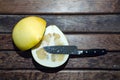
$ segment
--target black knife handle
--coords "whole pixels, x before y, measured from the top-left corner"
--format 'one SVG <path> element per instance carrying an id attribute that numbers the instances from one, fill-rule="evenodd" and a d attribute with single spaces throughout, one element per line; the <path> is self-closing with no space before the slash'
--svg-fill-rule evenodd
<path id="1" fill-rule="evenodd" d="M 96 56 L 103 55 L 107 53 L 106 49 L 89 49 L 87 50 L 80 50 L 79 53 L 80 55 L 89 56 Z"/>

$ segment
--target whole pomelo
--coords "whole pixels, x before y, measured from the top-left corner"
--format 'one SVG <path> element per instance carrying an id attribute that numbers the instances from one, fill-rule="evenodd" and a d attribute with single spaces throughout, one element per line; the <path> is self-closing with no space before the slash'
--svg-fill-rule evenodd
<path id="1" fill-rule="evenodd" d="M 35 16 L 28 16 L 30 17 L 26 17 L 22 19 L 17 23 L 13 29 L 12 34 L 12 38 L 15 44 L 20 50 L 24 51 L 29 49 L 33 47 L 38 43 L 39 43 L 42 38 L 43 35 L 46 27 L 46 21 L 42 18 Z"/>

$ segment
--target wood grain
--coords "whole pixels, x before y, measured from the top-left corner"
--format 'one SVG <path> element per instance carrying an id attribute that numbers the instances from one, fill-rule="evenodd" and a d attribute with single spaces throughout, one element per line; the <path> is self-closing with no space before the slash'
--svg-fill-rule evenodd
<path id="1" fill-rule="evenodd" d="M 27 1 L 25 0 L 19 0 L 21 1 L 15 0 L 11 1 L 7 0 L 0 0 L 0 13 L 13 14 L 46 14 L 48 13 L 55 14 L 53 13 L 57 14 L 74 13 L 72 14 L 81 13 L 120 13 L 120 1 L 118 0 L 65 0 L 67 1 L 59 0 L 38 0 L 40 1 L 32 0 Z"/>
<path id="2" fill-rule="evenodd" d="M 75 56 L 70 56 L 68 62 L 67 62 L 62 66 L 58 68 L 55 68 L 56 71 L 57 69 L 57 71 L 65 69 L 70 70 L 83 70 L 81 69 L 86 70 L 90 69 L 92 70 L 96 70 L 96 69 L 100 70 L 104 69 L 102 70 L 106 69 L 107 70 L 112 70 L 116 69 L 119 70 L 120 68 L 120 58 L 119 60 L 120 56 L 120 52 L 109 52 L 108 54 L 100 56 L 92 57 Z M 32 58 L 32 56 L 30 51 L 25 52 L 17 51 L 1 51 L 0 54 L 0 69 L 3 70 L 1 69 L 8 70 L 14 70 L 19 69 L 23 70 L 26 69 L 24 70 L 31 69 L 37 69 L 41 71 L 48 70 L 46 71 L 50 71 L 51 69 L 43 67 L 35 62 Z"/>
<path id="3" fill-rule="evenodd" d="M 78 46 L 79 49 L 84 49 L 99 48 L 104 48 L 108 50 L 118 50 L 119 52 L 120 48 L 120 34 L 109 34 L 111 35 L 107 34 L 66 34 L 66 36 L 68 40 L 70 45 L 74 45 Z M 11 34 L 0 34 L 0 49 L 3 50 L 15 50 L 17 49 L 13 43 Z"/>
<path id="4" fill-rule="evenodd" d="M 120 50 L 120 43 L 119 45 L 120 41 L 120 34 L 76 34 L 78 35 L 74 34 L 70 34 L 72 35 L 66 35 L 67 38 L 70 44 L 70 45 L 74 45 L 78 46 L 79 49 L 84 49 L 99 48 L 103 48 L 109 50 Z"/>
<path id="5" fill-rule="evenodd" d="M 3 80 L 17 80 L 15 79 L 20 80 L 119 80 L 120 78 L 120 71 L 98 71 L 100 70 L 96 71 L 87 71 L 81 70 L 81 71 L 79 70 L 75 71 L 71 70 L 67 71 L 62 71 L 55 73 L 46 73 L 35 70 L 25 70 L 23 71 L 19 70 L 16 70 L 12 71 L 1 71 L 0 74 L 0 79 Z"/>
<path id="6" fill-rule="evenodd" d="M 120 0 L 11 0 L 13 1 L 5 0 L 0 0 L 0 80 L 120 80 L 120 26 Z M 14 44 L 12 40 L 12 35 L 11 37 L 12 30 L 15 25 L 18 21 L 24 17 L 30 16 L 34 16 L 32 15 L 37 16 L 44 18 L 47 22 L 47 26 L 50 25 L 57 25 L 65 34 L 71 46 L 72 45 L 76 45 L 80 49 L 100 48 L 104 48 L 109 50 L 112 52 L 108 52 L 108 54 L 100 56 L 93 57 L 75 56 L 70 56 L 67 62 L 63 65 L 57 68 L 47 68 L 40 65 L 36 63 L 32 57 L 31 52 L 30 50 L 23 52 L 18 50 Z"/>
<path id="7" fill-rule="evenodd" d="M 75 32 L 79 33 L 84 32 L 84 33 L 86 32 L 90 33 L 91 32 L 96 32 L 100 33 L 99 32 L 103 33 L 112 32 L 112 33 L 115 32 L 119 33 L 120 31 L 120 15 L 35 15 L 34 16 L 38 16 L 44 18 L 47 22 L 47 26 L 52 25 L 57 25 L 62 31 L 67 33 L 70 32 L 70 33 Z M 4 32 L 2 33 L 8 32 L 12 32 L 12 30 L 16 23 L 23 18 L 29 16 L 33 16 L 33 15 L 0 15 L 0 32 Z"/>

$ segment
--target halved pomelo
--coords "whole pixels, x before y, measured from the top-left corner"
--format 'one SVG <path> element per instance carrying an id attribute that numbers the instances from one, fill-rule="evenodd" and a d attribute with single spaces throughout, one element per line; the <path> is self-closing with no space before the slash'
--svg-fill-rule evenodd
<path id="1" fill-rule="evenodd" d="M 65 36 L 58 27 L 54 25 L 51 25 L 47 27 L 44 35 L 42 40 L 37 46 L 32 49 L 32 55 L 35 61 L 39 64 L 46 67 L 57 67 L 63 65 L 67 60 L 69 56 L 68 54 L 52 54 L 47 52 L 42 48 L 45 46 L 61 45 L 68 45 L 68 42 Z"/>

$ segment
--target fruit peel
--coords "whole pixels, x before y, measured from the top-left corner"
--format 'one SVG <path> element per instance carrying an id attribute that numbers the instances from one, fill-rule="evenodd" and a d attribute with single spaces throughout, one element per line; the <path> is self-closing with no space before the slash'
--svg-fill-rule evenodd
<path id="1" fill-rule="evenodd" d="M 12 33 L 12 37 L 13 41 L 17 47 L 18 48 L 23 51 L 30 49 L 40 42 L 44 34 L 46 27 L 46 21 L 42 18 L 35 16 L 28 16 L 30 17 L 26 17 L 22 19 L 17 23 L 13 29 Z"/>

